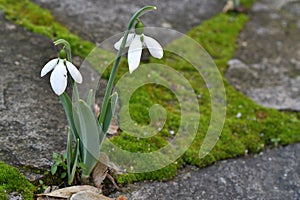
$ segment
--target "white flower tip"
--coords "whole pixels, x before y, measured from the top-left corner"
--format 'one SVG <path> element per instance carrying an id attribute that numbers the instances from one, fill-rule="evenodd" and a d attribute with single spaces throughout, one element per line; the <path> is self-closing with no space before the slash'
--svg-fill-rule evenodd
<path id="1" fill-rule="evenodd" d="M 132 74 L 135 69 L 131 69 L 129 66 L 129 73 Z"/>
<path id="2" fill-rule="evenodd" d="M 163 49 L 161 45 L 154 39 L 150 37 L 146 36 L 144 36 L 144 41 L 151 55 L 156 58 L 161 59 L 163 56 Z"/>
<path id="3" fill-rule="evenodd" d="M 67 86 L 67 72 L 66 68 L 63 63 L 64 62 L 60 62 L 55 68 L 51 74 L 50 79 L 50 83 L 52 88 L 56 95 L 57 94 L 59 96 L 64 92 Z"/>
<path id="4" fill-rule="evenodd" d="M 53 59 L 46 63 L 44 67 L 42 69 L 40 75 L 42 77 L 44 76 L 49 72 L 55 68 L 55 67 L 58 63 L 58 59 L 56 58 L 54 59 Z"/>
<path id="5" fill-rule="evenodd" d="M 135 71 L 137 69 L 140 63 L 140 62 L 136 60 L 137 61 L 131 62 L 129 60 L 128 64 L 129 66 L 129 70 L 130 74 L 132 74 L 134 70 Z"/>
<path id="6" fill-rule="evenodd" d="M 131 43 L 133 39 L 135 34 L 131 33 L 129 34 L 128 35 L 126 42 L 125 47 L 129 47 L 129 46 Z M 118 50 L 119 50 L 122 43 L 124 37 L 121 37 L 119 41 L 114 44 L 114 48 Z"/>
<path id="7" fill-rule="evenodd" d="M 114 46 L 115 49 L 119 50 L 120 47 L 123 39 L 125 37 L 121 37 L 118 42 L 115 43 Z"/>
<path id="8" fill-rule="evenodd" d="M 163 49 L 162 48 L 158 48 L 154 49 L 152 47 L 152 51 L 151 55 L 156 58 L 159 59 L 161 59 L 163 56 Z"/>
<path id="9" fill-rule="evenodd" d="M 114 48 L 117 50 L 119 50 L 120 46 L 121 43 L 119 42 L 117 42 L 114 44 Z"/>
<path id="10" fill-rule="evenodd" d="M 142 52 L 142 43 L 140 39 L 140 36 L 136 36 L 132 41 L 129 47 L 128 54 L 128 61 L 129 69 L 130 73 L 137 69 L 140 63 L 141 56 Z"/>
<path id="11" fill-rule="evenodd" d="M 48 73 L 44 72 L 46 71 L 42 69 L 40 75 L 42 77 L 46 75 Z"/>
<path id="12" fill-rule="evenodd" d="M 72 63 L 68 61 L 66 61 L 66 65 L 68 70 L 70 74 L 74 80 L 74 81 L 78 83 L 82 83 L 83 79 L 81 74 L 77 68 Z"/>
<path id="13" fill-rule="evenodd" d="M 75 78 L 77 79 L 72 78 L 78 83 L 81 84 L 83 81 L 82 75 L 79 73 L 77 77 Z"/>
<path id="14" fill-rule="evenodd" d="M 65 92 L 63 91 L 54 91 L 56 95 L 60 96 L 61 95 Z"/>

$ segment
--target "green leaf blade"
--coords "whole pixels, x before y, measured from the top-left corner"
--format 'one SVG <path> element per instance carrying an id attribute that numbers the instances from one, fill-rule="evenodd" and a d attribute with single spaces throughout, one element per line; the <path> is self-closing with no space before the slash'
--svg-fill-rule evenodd
<path id="1" fill-rule="evenodd" d="M 63 106 L 67 119 L 68 123 L 75 138 L 77 138 L 79 137 L 75 124 L 74 119 L 74 115 L 76 111 L 69 96 L 64 92 L 63 94 L 59 96 L 61 102 Z"/>
<path id="2" fill-rule="evenodd" d="M 118 95 L 116 92 L 114 93 L 110 96 L 108 105 L 105 115 L 103 125 L 103 132 L 105 135 L 111 123 L 112 119 L 114 115 L 117 104 L 118 99 Z"/>
<path id="3" fill-rule="evenodd" d="M 74 92 L 75 102 L 78 114 L 78 120 L 76 124 L 80 134 L 79 134 L 81 150 L 81 161 L 85 166 L 85 167 L 82 171 L 82 176 L 83 178 L 87 178 L 90 174 L 95 166 L 98 160 L 100 152 L 99 130 L 97 121 L 91 108 L 87 103 L 80 99 L 79 98 L 78 90 L 76 84 L 74 84 Z"/>

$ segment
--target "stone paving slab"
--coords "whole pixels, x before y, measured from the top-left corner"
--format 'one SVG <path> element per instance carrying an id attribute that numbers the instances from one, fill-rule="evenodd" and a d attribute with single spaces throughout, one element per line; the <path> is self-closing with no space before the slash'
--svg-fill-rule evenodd
<path id="1" fill-rule="evenodd" d="M 165 182 L 139 183 L 129 186 L 125 189 L 134 191 L 126 193 L 117 193 L 110 196 L 124 195 L 131 200 L 159 200 L 157 199 L 171 200 L 175 199 L 180 200 L 211 200 L 225 200 L 232 199 L 247 200 L 251 199 L 260 200 L 295 200 L 300 199 L 300 148 L 300 144 L 296 144 L 285 147 L 266 151 L 257 155 L 236 159 L 227 160 L 216 163 L 212 166 L 201 169 L 193 167 L 188 167 L 185 172 L 175 177 L 173 180 Z"/>
<path id="2" fill-rule="evenodd" d="M 300 111 L 300 1 L 282 0 L 259 0 L 253 7 L 250 13 L 251 20 L 242 31 L 239 38 L 239 48 L 234 56 L 235 60 L 229 62 L 229 68 L 226 74 L 227 79 L 239 90 L 260 104 L 265 106 L 283 110 L 291 110 Z"/>
<path id="3" fill-rule="evenodd" d="M 162 0 L 164 1 L 152 0 L 65 0 L 61 1 L 53 0 L 32 0 L 44 8 L 49 9 L 56 19 L 68 27 L 72 32 L 77 34 L 86 39 L 96 43 L 100 43 L 107 38 L 124 31 L 131 16 L 144 5 L 155 5 L 158 9 L 155 11 L 142 16 L 141 19 L 146 26 L 171 28 L 184 33 L 191 29 L 194 26 L 198 25 L 203 21 L 215 15 L 221 11 L 226 1 L 214 0 Z"/>
<path id="4" fill-rule="evenodd" d="M 52 152 L 60 152 L 65 149 L 66 133 L 65 128 L 66 122 L 63 110 L 58 98 L 51 90 L 49 82 L 49 75 L 44 78 L 40 78 L 40 71 L 42 67 L 48 60 L 57 56 L 51 40 L 45 37 L 30 32 L 25 29 L 5 20 L 2 12 L 0 15 L 0 67 L 1 71 L 0 84 L 0 160 L 12 165 L 16 166 L 22 170 L 27 169 L 48 169 L 52 164 Z M 28 176 L 33 175 L 29 173 Z"/>

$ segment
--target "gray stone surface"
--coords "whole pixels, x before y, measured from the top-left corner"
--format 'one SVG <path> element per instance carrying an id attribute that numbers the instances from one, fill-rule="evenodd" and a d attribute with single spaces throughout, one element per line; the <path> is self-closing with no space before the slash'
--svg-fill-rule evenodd
<path id="1" fill-rule="evenodd" d="M 66 122 L 62 107 L 57 96 L 52 92 L 49 82 L 49 75 L 44 78 L 40 78 L 40 71 L 43 65 L 50 59 L 57 56 L 51 40 L 42 36 L 28 32 L 28 31 L 5 20 L 3 14 L 0 14 L 0 69 L 1 67 L 0 86 L 0 160 L 12 165 L 17 166 L 29 176 L 34 174 L 28 173 L 33 169 L 49 169 L 52 161 L 52 152 L 60 152 L 65 149 L 66 132 L 65 129 Z"/>
<path id="2" fill-rule="evenodd" d="M 8 195 L 9 200 L 22 200 L 23 199 L 22 195 L 16 192 L 13 192 Z"/>
<path id="3" fill-rule="evenodd" d="M 43 7 L 48 9 L 52 12 L 56 19 L 65 25 L 74 33 L 78 34 L 82 37 L 96 43 L 100 43 L 107 38 L 116 34 L 124 31 L 131 16 L 144 5 L 156 5 L 158 9 L 154 12 L 148 13 L 146 17 L 142 16 L 141 19 L 146 26 L 171 28 L 184 33 L 194 26 L 199 24 L 204 20 L 209 18 L 221 11 L 226 1 L 214 0 L 162 0 L 164 1 L 152 0 L 65 0 L 61 1 L 53 0 L 33 0 Z"/>
<path id="4" fill-rule="evenodd" d="M 230 83 L 234 85 L 239 90 L 257 102 L 265 106 L 285 110 L 293 110 L 300 111 L 300 16 L 300 1 L 280 0 L 260 0 L 255 4 L 250 12 L 251 19 L 244 29 L 241 33 L 239 39 L 239 48 L 234 57 L 239 60 L 233 60 L 228 63 L 229 67 L 226 76 Z"/>
<path id="5" fill-rule="evenodd" d="M 295 200 L 300 199 L 300 157 L 299 153 L 300 149 L 300 144 L 295 144 L 286 147 L 270 150 L 256 155 L 238 159 L 222 161 L 214 165 L 200 170 L 192 167 L 185 169 L 184 173 L 180 174 L 170 181 L 164 182 L 140 183 L 130 186 L 125 189 L 133 191 L 126 193 L 121 193 L 131 200 L 159 200 L 157 199 L 171 200 L 175 199 L 182 200 L 210 199 L 215 200 L 241 199 L 270 200 L 285 200 L 283 199 Z M 117 196 L 121 194 L 119 192 L 110 196 Z"/>

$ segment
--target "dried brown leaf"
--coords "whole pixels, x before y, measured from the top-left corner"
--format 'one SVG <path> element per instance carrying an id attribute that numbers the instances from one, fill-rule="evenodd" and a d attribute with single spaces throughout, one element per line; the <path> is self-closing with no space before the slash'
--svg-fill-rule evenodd
<path id="1" fill-rule="evenodd" d="M 126 200 L 128 199 L 124 196 L 123 195 L 119 196 L 116 200 Z"/>
<path id="2" fill-rule="evenodd" d="M 106 177 L 108 171 L 108 167 L 104 164 L 100 162 L 98 162 L 95 167 L 92 174 L 92 177 L 94 184 L 97 188 L 101 188 L 102 187 L 102 183 L 103 181 Z"/>
<path id="3" fill-rule="evenodd" d="M 73 186 L 60 189 L 59 189 L 47 194 L 40 194 L 36 196 L 43 197 L 52 197 L 64 199 L 67 199 L 72 195 L 79 192 L 84 191 L 89 191 L 97 193 L 102 193 L 100 192 L 102 191 L 95 187 L 87 185 L 82 185 L 78 186 Z"/>
<path id="4" fill-rule="evenodd" d="M 70 200 L 85 200 L 83 199 L 90 200 L 116 200 L 105 196 L 104 195 L 89 191 L 82 191 L 80 192 L 79 192 L 71 196 Z"/>
<path id="5" fill-rule="evenodd" d="M 229 11 L 234 9 L 234 4 L 232 0 L 228 0 L 224 8 L 223 9 L 224 14 L 225 13 Z"/>
<path id="6" fill-rule="evenodd" d="M 111 135 L 113 135 L 118 134 L 119 126 L 115 125 L 112 123 L 109 127 L 107 133 Z"/>

